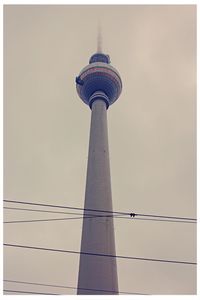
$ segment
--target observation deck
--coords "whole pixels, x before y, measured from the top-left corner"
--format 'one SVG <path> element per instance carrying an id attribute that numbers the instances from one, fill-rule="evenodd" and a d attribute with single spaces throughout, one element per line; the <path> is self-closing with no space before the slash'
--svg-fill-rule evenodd
<path id="1" fill-rule="evenodd" d="M 90 105 L 90 99 L 95 92 L 101 92 L 105 94 L 108 100 L 107 107 L 115 102 L 118 98 L 121 93 L 122 89 L 122 82 L 120 76 L 118 72 L 114 67 L 110 65 L 110 60 L 109 56 L 102 53 L 96 53 L 92 55 L 89 61 L 89 65 L 83 68 L 78 77 L 76 77 L 76 86 L 77 92 L 80 98 L 88 105 Z"/>

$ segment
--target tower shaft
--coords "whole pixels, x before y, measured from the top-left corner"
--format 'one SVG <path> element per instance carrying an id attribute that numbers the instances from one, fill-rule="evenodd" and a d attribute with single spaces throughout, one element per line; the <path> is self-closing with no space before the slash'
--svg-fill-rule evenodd
<path id="1" fill-rule="evenodd" d="M 92 111 L 90 133 L 89 150 L 86 185 L 85 198 L 84 215 L 82 233 L 81 252 L 116 255 L 115 248 L 114 228 L 113 223 L 112 213 L 89 211 L 86 210 L 88 209 L 108 211 L 112 211 L 111 179 L 110 178 L 109 152 L 108 145 L 107 118 L 107 110 L 106 103 L 100 99 L 96 99 L 92 105 Z M 114 257 L 106 257 L 95 255 L 89 255 L 81 254 L 80 257 L 78 287 L 78 294 L 118 294 L 118 284 L 116 258 Z"/>

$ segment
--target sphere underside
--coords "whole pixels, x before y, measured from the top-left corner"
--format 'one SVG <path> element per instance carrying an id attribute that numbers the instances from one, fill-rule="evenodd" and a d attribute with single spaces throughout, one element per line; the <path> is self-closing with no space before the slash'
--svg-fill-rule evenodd
<path id="1" fill-rule="evenodd" d="M 122 89 L 122 85 L 120 77 L 117 71 L 111 66 L 107 64 L 101 63 L 91 64 L 84 68 L 80 74 L 79 77 L 83 83 L 82 85 L 76 84 L 77 91 L 81 99 L 87 104 L 89 104 L 89 100 L 92 95 L 93 94 L 97 91 L 101 91 L 105 93 L 108 97 L 109 101 L 109 105 L 110 105 L 116 101 L 120 94 Z"/>

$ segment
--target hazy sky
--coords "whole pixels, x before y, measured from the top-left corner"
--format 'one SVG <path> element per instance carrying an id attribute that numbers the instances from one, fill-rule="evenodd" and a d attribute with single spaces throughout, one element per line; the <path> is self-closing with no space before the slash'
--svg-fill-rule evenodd
<path id="1" fill-rule="evenodd" d="M 91 111 L 78 97 L 75 87 L 75 78 L 82 68 L 88 64 L 89 57 L 96 51 L 98 21 L 102 24 L 103 50 L 110 55 L 112 65 L 120 72 L 123 83 L 123 91 L 118 101 L 108 109 L 109 146 L 110 150 L 113 210 L 150 214 L 189 217 L 196 218 L 196 7 L 192 5 L 180 5 L 82 6 L 12 6 L 4 6 L 4 199 L 70 206 L 83 207 L 85 187 L 90 118 Z M 116 255 L 143 257 L 196 262 L 196 224 L 191 224 L 115 219 Z M 196 269 L 194 265 L 169 264 L 118 259 L 119 290 L 124 292 L 155 294 L 196 294 Z M 4 279 L 34 282 L 77 287 L 79 255 L 5 247 L 4 252 Z M 82 220 L 73 220 L 9 224 L 4 224 L 4 243 L 80 251 Z M 71 217 L 66 215 L 4 209 L 4 221 Z M 5 283 L 5 289 L 55 293 L 75 294 L 77 290 L 9 283 Z M 4 203 L 4 206 L 37 209 L 43 209 L 38 207 Z"/>

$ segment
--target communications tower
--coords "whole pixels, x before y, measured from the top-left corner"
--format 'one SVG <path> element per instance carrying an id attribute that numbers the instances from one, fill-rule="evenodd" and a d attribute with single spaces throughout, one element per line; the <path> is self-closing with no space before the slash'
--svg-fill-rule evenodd
<path id="1" fill-rule="evenodd" d="M 103 54 L 99 45 L 96 53 L 90 57 L 89 63 L 80 73 L 76 80 L 76 88 L 79 96 L 90 108 L 92 113 L 91 118 L 89 148 L 85 197 L 84 212 L 79 270 L 77 294 L 97 294 L 101 295 L 110 294 L 118 294 L 118 284 L 116 259 L 114 230 L 112 214 L 112 201 L 110 172 L 107 125 L 107 110 L 118 98 L 122 89 L 122 82 L 118 71 L 110 65 L 110 59 L 108 55 Z M 103 256 L 104 254 L 109 256 L 110 257 Z"/>

